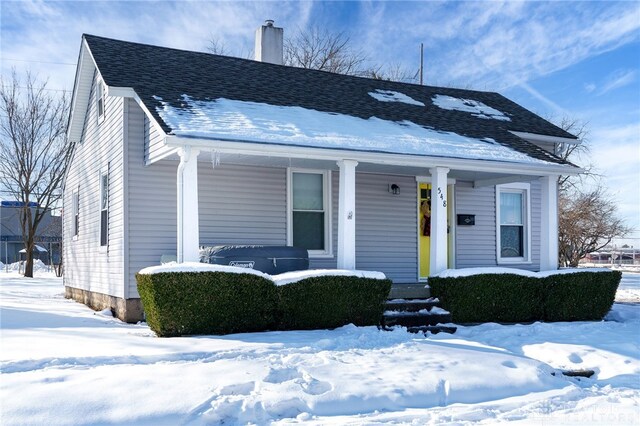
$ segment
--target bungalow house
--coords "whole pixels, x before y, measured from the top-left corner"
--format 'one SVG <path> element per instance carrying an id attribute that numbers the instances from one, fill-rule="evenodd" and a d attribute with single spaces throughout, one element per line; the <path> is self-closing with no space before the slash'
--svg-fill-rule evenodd
<path id="1" fill-rule="evenodd" d="M 142 268 L 159 263 L 162 255 L 174 255 L 179 262 L 198 260 L 199 246 L 234 244 L 291 245 L 308 249 L 311 268 L 344 268 L 382 271 L 397 284 L 420 282 L 445 269 L 499 265 L 534 270 L 557 269 L 557 176 L 581 171 L 555 155 L 568 144 L 578 143 L 575 137 L 497 93 L 399 83 L 282 66 L 282 30 L 269 21 L 256 31 L 256 61 L 88 36 L 82 37 L 67 137 L 77 143 L 64 188 L 64 243 L 66 296 L 100 309 L 111 306 L 123 321 L 140 320 L 142 312 L 134 274 Z"/>

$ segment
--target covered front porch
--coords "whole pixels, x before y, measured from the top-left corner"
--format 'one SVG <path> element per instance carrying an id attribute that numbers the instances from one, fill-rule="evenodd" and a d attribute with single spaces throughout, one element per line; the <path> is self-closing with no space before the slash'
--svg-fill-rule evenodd
<path id="1" fill-rule="evenodd" d="M 533 164 L 361 152 L 192 139 L 168 136 L 166 144 L 173 149 L 157 161 L 174 163 L 176 168 L 177 222 L 177 258 L 179 262 L 198 261 L 200 245 L 239 244 L 271 244 L 308 246 L 312 268 L 364 269 L 381 270 L 396 283 L 417 283 L 448 268 L 501 265 L 536 270 L 557 269 L 557 179 L 562 166 L 537 167 Z M 236 198 L 253 197 L 267 205 L 265 213 L 271 220 L 259 220 L 234 236 L 218 231 L 225 226 L 223 221 L 252 204 L 246 200 L 238 202 Z M 501 188 L 515 188 L 512 192 L 520 195 L 518 207 L 521 212 L 518 224 L 501 223 L 500 212 Z M 510 256 L 499 244 L 507 240 L 510 232 L 517 232 L 519 252 Z M 319 234 L 305 239 L 303 235 L 314 232 Z M 227 223 L 231 229 L 239 224 Z"/>

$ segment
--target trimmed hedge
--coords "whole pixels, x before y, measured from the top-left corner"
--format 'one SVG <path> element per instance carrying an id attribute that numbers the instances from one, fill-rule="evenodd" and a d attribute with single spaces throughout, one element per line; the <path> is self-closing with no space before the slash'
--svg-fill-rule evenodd
<path id="1" fill-rule="evenodd" d="M 552 275 L 542 279 L 544 289 L 545 321 L 567 321 L 590 320 L 602 320 L 610 310 L 614 302 L 616 292 L 622 276 L 621 271 L 613 271 L 609 272 L 581 272 L 570 274 L 564 274 Z"/>
<path id="2" fill-rule="evenodd" d="M 305 279 L 295 283 L 284 285 L 278 287 L 279 302 L 278 310 L 279 328 L 283 330 L 298 329 L 315 329 L 334 328 L 351 323 L 359 326 L 376 325 L 380 324 L 384 309 L 384 304 L 389 294 L 391 286 L 391 281 L 387 279 L 383 280 L 367 278 L 343 276 L 324 276 Z"/>
<path id="3" fill-rule="evenodd" d="M 276 286 L 271 280 L 255 275 L 218 272 L 170 272 L 153 274 L 136 274 L 138 289 L 145 312 L 148 325 L 159 336 L 164 337 L 197 334 L 223 334 L 269 330 L 312 329 L 333 328 L 352 323 L 360 326 L 380 324 L 386 300 L 390 291 L 391 281 L 347 276 L 326 276 L 310 278 L 291 284 Z"/>
<path id="4" fill-rule="evenodd" d="M 277 291 L 272 281 L 252 274 L 241 274 L 217 272 L 173 272 L 175 273 L 136 274 L 139 292 L 146 316 L 146 320 L 151 329 L 159 336 L 175 336 L 197 334 L 224 334 L 240 332 L 259 331 L 276 328 L 275 316 L 277 299 Z"/>
<path id="5" fill-rule="evenodd" d="M 542 287 L 538 279 L 514 274 L 482 274 L 473 276 L 449 278 L 430 277 L 428 281 L 431 291 L 431 295 L 439 298 L 443 308 L 452 313 L 454 321 L 461 323 L 504 322 L 529 322 L 537 320 L 543 317 L 543 306 L 540 302 Z"/>
<path id="6" fill-rule="evenodd" d="M 568 274 L 556 274 L 541 278 L 521 276 L 514 274 L 482 274 L 464 277 L 428 278 L 432 296 L 440 298 L 443 308 L 453 313 L 454 321 L 461 323 L 503 322 L 507 323 L 541 321 L 561 321 L 602 320 L 611 308 L 622 273 L 616 271 L 605 272 L 580 272 Z"/>

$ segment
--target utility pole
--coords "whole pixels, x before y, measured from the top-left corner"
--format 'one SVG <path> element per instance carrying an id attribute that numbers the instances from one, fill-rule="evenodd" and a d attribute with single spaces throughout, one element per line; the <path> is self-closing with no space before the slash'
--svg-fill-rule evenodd
<path id="1" fill-rule="evenodd" d="M 420 77 L 419 79 L 420 85 L 423 85 L 423 76 L 424 64 L 423 43 L 421 43 L 420 46 Z"/>

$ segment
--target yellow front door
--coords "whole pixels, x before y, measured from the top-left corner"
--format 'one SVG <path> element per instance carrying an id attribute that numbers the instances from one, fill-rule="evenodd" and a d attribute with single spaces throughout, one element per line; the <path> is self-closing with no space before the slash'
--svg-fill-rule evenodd
<path id="1" fill-rule="evenodd" d="M 431 219 L 431 184 L 427 183 L 420 183 L 418 190 L 419 209 L 418 214 L 419 261 L 419 275 L 420 279 L 426 279 L 429 275 L 430 251 Z"/>

